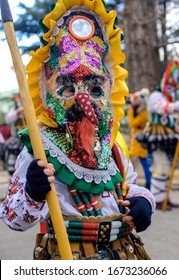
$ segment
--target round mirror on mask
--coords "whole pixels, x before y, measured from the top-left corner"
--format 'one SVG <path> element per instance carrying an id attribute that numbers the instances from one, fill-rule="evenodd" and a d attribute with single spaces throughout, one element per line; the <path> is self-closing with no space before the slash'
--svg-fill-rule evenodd
<path id="1" fill-rule="evenodd" d="M 86 40 L 92 37 L 95 31 L 94 25 L 92 21 L 88 18 L 84 16 L 76 16 L 70 21 L 69 26 L 69 30 L 71 34 L 72 34 L 74 38 L 81 40 Z"/>

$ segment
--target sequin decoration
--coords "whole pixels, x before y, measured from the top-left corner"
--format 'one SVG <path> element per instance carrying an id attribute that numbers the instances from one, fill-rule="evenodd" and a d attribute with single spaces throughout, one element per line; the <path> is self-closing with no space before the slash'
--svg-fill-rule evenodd
<path id="1" fill-rule="evenodd" d="M 71 152 L 72 151 L 71 144 L 70 146 L 68 141 L 67 141 L 65 133 L 61 132 L 57 129 L 48 128 L 44 130 L 43 129 L 42 134 L 52 141 L 52 143 L 60 149 L 63 153 L 67 154 Z"/>
<path id="2" fill-rule="evenodd" d="M 53 33 L 53 40 L 49 54 L 49 58 L 44 64 L 45 73 L 44 80 L 46 83 L 46 90 L 47 94 L 42 95 L 46 97 L 46 107 L 49 117 L 55 120 L 64 131 L 59 134 L 59 140 L 56 131 L 54 137 L 50 131 L 46 132 L 48 137 L 63 151 L 72 162 L 83 167 L 87 168 L 104 170 L 108 169 L 111 155 L 109 143 L 110 143 L 111 127 L 111 112 L 110 107 L 107 102 L 111 93 L 110 75 L 105 64 L 105 58 L 108 51 L 108 41 L 104 39 L 103 32 L 94 15 L 87 12 L 82 12 L 78 9 L 63 16 L 63 20 L 58 21 Z M 77 15 L 84 15 L 90 18 L 93 22 L 95 26 L 95 33 L 91 38 L 85 41 L 76 40 L 68 30 L 68 25 L 71 19 Z M 94 137 L 94 141 L 87 146 L 93 147 L 90 153 L 84 147 L 80 133 L 80 125 L 85 115 L 96 127 L 98 132 Z M 77 104 L 80 108 L 72 120 L 68 113 Z M 90 82 L 86 78 L 96 76 L 96 82 Z M 70 84 L 62 77 L 69 76 Z M 86 174 L 86 181 L 91 180 L 90 175 Z M 98 84 L 100 76 L 100 84 Z M 65 127 L 69 128 L 65 131 Z M 103 98 L 101 103 L 101 97 Z"/>
<path id="3" fill-rule="evenodd" d="M 47 101 L 47 107 L 49 115 L 49 117 L 52 117 L 53 115 L 53 119 L 55 119 L 59 125 L 63 125 L 67 120 L 65 117 L 65 111 L 63 107 L 59 105 L 58 101 L 55 99 L 49 94 L 47 94 L 46 103 Z"/>
<path id="4" fill-rule="evenodd" d="M 63 140 L 66 144 L 67 143 L 65 135 L 59 137 L 59 132 L 57 129 L 55 134 L 54 131 L 56 130 L 51 128 L 52 129 L 44 129 L 41 133 L 45 151 L 49 151 L 50 156 L 58 159 L 59 163 L 65 165 L 67 169 L 74 174 L 76 178 L 81 179 L 83 178 L 86 182 L 90 182 L 94 181 L 96 184 L 100 184 L 102 182 L 106 183 L 111 180 L 111 176 L 115 175 L 118 169 L 114 161 L 110 161 L 106 170 L 100 170 L 97 168 L 94 169 L 90 168 L 84 168 L 84 167 L 77 164 L 71 160 L 68 156 L 68 151 L 63 153 L 61 148 L 62 142 Z"/>
<path id="5" fill-rule="evenodd" d="M 72 71 L 76 68 L 81 64 L 88 66 L 91 70 L 96 72 L 103 73 L 105 68 L 103 70 L 102 65 L 103 65 L 102 60 L 106 51 L 105 43 L 98 37 L 94 37 L 79 45 L 77 41 L 72 37 L 70 33 L 64 30 L 60 30 L 59 34 L 57 35 L 56 42 L 58 50 L 58 51 L 59 71 L 67 72 L 68 73 Z M 56 57 L 57 56 L 57 52 L 55 52 Z M 51 61 L 48 62 L 51 63 Z"/>

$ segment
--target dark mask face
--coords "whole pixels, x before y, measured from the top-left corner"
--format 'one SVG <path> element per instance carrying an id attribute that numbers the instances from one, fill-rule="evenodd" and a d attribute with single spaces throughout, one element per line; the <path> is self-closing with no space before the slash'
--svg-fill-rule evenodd
<path id="1" fill-rule="evenodd" d="M 53 44 L 50 49 L 50 58 L 44 65 L 43 75 L 42 79 L 45 84 L 41 93 L 44 103 L 50 117 L 52 118 L 60 125 L 67 121 L 68 116 L 67 111 L 78 103 L 78 114 L 80 109 L 80 117 L 84 116 L 88 118 L 93 124 L 98 125 L 99 121 L 99 117 L 94 109 L 94 106 L 101 115 L 107 110 L 108 112 L 111 108 L 109 103 L 111 92 L 112 80 L 108 70 L 107 69 L 105 61 L 107 55 L 108 45 L 104 40 L 102 32 L 95 17 L 87 12 L 75 11 L 63 17 L 60 22 L 55 28 L 53 34 L 54 37 Z M 85 36 L 81 38 L 78 34 L 80 27 L 84 30 Z M 86 24 L 89 25 L 89 32 L 85 33 L 86 28 Z M 72 29 L 73 23 L 77 24 L 77 27 Z M 79 24 L 81 20 L 85 22 L 82 26 Z"/>
<path id="2" fill-rule="evenodd" d="M 120 121 L 124 116 L 124 110 L 125 98 L 128 94 L 128 89 L 125 81 L 128 74 L 126 70 L 120 66 L 125 60 L 125 56 L 121 48 L 121 38 L 122 32 L 120 28 L 115 26 L 116 22 L 116 13 L 114 10 L 110 11 L 106 11 L 105 6 L 102 0 L 87 1 L 85 0 L 76 2 L 69 0 L 70 1 L 57 0 L 55 5 L 52 5 L 51 10 L 39 23 L 43 32 L 40 34 L 41 46 L 35 51 L 30 52 L 32 57 L 26 68 L 30 92 L 38 121 L 43 125 L 56 128 L 67 122 L 67 110 L 77 103 L 83 111 L 83 115 L 93 124 L 103 127 L 96 114 L 93 104 L 101 110 L 107 123 L 112 110 L 114 122 L 112 126 L 111 140 L 110 145 L 112 147 L 116 138 L 119 134 Z M 83 107 L 83 96 L 88 107 Z"/>
<path id="3" fill-rule="evenodd" d="M 52 77 L 47 80 L 46 87 L 47 91 L 46 98 L 46 105 L 50 115 L 54 119 L 56 120 L 59 125 L 62 125 L 61 121 L 63 122 L 63 117 L 60 121 L 58 114 L 65 116 L 66 115 L 66 111 L 76 104 L 80 107 L 81 115 L 86 116 L 93 124 L 97 125 L 99 120 L 94 110 L 94 106 L 100 109 L 97 110 L 103 112 L 110 108 L 109 100 L 110 90 L 111 88 L 109 75 L 105 74 L 99 74 L 93 73 L 90 69 L 81 64 L 79 68 L 75 69 L 75 73 L 64 74 L 58 73 L 58 75 L 54 74 Z M 84 73 L 83 77 L 80 73 Z"/>
<path id="4" fill-rule="evenodd" d="M 68 154 L 71 160 L 79 164 L 87 166 L 91 168 L 97 168 L 98 164 L 102 168 L 106 168 L 110 159 L 110 146 L 111 132 L 113 121 L 111 109 L 110 97 L 112 88 L 112 79 L 107 67 L 106 59 L 108 52 L 108 44 L 104 39 L 103 33 L 97 21 L 97 18 L 91 13 L 84 12 L 80 11 L 73 11 L 64 16 L 58 21 L 53 33 L 53 43 L 50 49 L 50 56 L 43 66 L 42 79 L 41 96 L 45 107 L 49 115 L 64 131 L 68 130 L 66 135 L 70 136 L 71 154 Z M 89 22 L 89 33 L 84 27 L 84 37 L 80 37 L 79 32 L 79 20 L 85 21 L 85 27 Z M 71 30 L 73 22 L 77 23 L 77 29 Z"/>

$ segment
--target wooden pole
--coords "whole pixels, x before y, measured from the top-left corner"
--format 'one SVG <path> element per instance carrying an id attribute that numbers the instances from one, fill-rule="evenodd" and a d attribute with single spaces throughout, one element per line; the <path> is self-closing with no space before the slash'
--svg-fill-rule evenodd
<path id="1" fill-rule="evenodd" d="M 22 100 L 27 127 L 29 132 L 33 150 L 35 158 L 40 159 L 47 162 L 39 129 L 36 118 L 35 111 L 32 100 L 30 94 L 25 72 L 21 57 L 17 43 L 11 14 L 8 1 L 4 0 L 0 0 L 2 17 L 4 28 L 5 33 L 11 54 L 16 75 Z M 71 249 L 68 238 L 62 214 L 60 208 L 54 185 L 55 184 L 51 184 L 51 191 L 47 193 L 46 197 L 49 209 L 50 214 L 56 237 L 60 253 L 63 260 L 73 260 Z M 6 19 L 8 12 L 10 15 L 10 21 Z M 3 14 L 5 18 L 3 21 Z"/>
<path id="2" fill-rule="evenodd" d="M 167 204 L 168 202 L 169 194 L 173 178 L 174 172 L 176 167 L 177 161 L 179 157 L 179 139 L 178 139 L 176 148 L 174 158 L 172 165 L 171 171 L 170 174 L 168 183 L 167 187 L 165 201 L 164 199 L 162 210 L 165 211 L 166 209 Z"/>

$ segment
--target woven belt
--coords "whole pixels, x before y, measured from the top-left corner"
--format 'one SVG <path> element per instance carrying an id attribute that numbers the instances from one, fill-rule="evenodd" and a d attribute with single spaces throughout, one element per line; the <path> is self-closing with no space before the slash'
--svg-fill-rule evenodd
<path id="1" fill-rule="evenodd" d="M 125 236 L 129 234 L 131 230 L 128 224 L 122 221 L 111 221 L 93 222 L 71 221 L 65 221 L 65 224 L 69 240 L 72 241 L 92 241 L 100 245 L 106 245 L 115 240 L 123 236 Z"/>
<path id="2" fill-rule="evenodd" d="M 177 129 L 178 132 L 179 126 L 179 121 L 178 117 L 174 117 L 172 118 L 169 116 L 162 116 L 158 114 L 154 113 L 151 113 L 151 123 L 154 124 L 159 124 L 172 128 Z"/>

